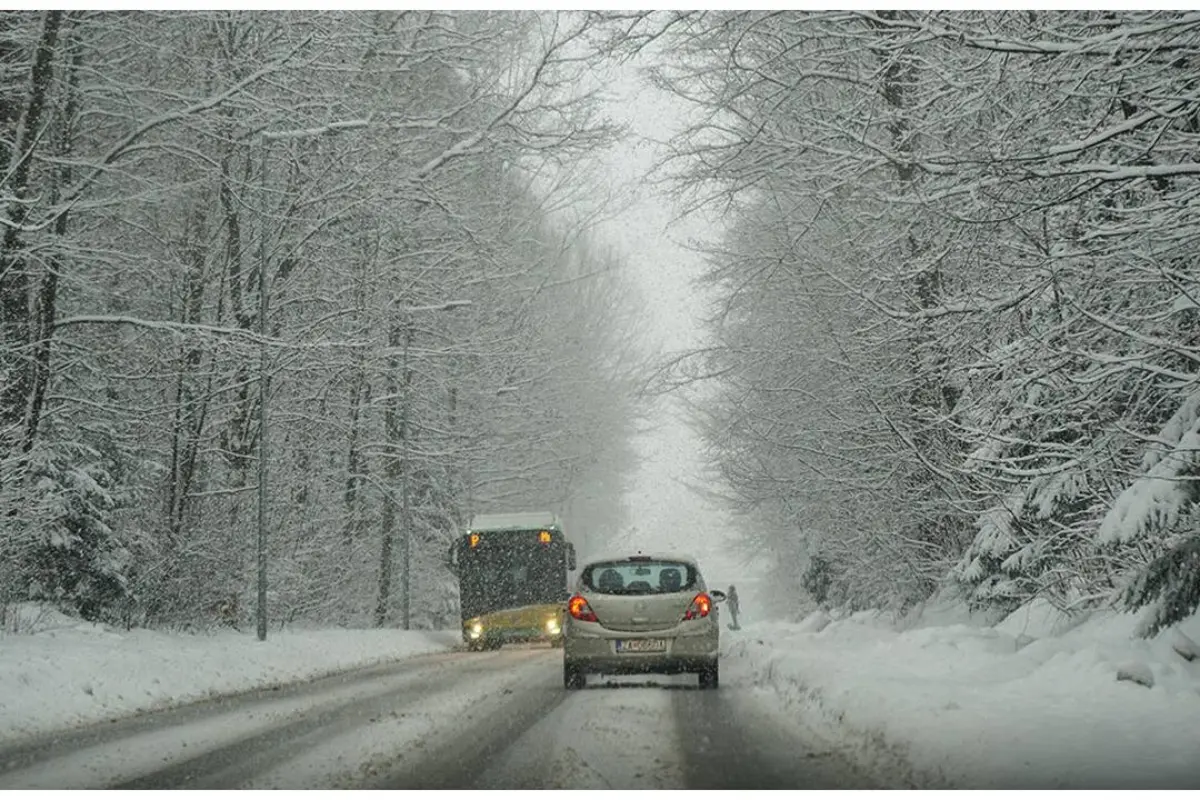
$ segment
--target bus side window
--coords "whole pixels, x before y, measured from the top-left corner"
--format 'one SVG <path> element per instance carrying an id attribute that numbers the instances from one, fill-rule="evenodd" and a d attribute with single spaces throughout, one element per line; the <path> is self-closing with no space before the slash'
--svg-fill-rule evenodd
<path id="1" fill-rule="evenodd" d="M 568 571 L 574 571 L 576 568 L 576 558 L 575 549 L 573 543 L 567 543 L 566 547 L 567 549 L 566 553 L 567 559 L 567 567 Z"/>

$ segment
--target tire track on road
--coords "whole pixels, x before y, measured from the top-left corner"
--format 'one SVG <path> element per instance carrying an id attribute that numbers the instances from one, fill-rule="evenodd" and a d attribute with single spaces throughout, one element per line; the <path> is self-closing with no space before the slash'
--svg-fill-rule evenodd
<path id="1" fill-rule="evenodd" d="M 41 736 L 0 754 L 0 788 L 95 788 L 134 783 L 151 786 L 156 774 L 164 787 L 172 780 L 193 781 L 200 771 L 180 769 L 179 763 L 213 766 L 209 753 L 219 751 L 231 760 L 246 740 L 263 741 L 262 737 L 302 735 L 336 716 L 339 708 L 362 709 L 378 702 L 380 697 L 399 692 L 414 684 L 434 685 L 445 681 L 445 675 L 456 666 L 483 673 L 500 654 L 475 655 L 458 652 L 430 654 L 307 681 L 240 693 L 57 734 Z"/>

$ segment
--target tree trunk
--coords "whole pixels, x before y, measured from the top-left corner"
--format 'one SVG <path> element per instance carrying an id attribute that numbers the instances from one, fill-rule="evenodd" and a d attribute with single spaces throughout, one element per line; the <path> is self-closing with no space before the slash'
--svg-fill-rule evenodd
<path id="1" fill-rule="evenodd" d="M 33 447 L 50 377 L 51 344 L 56 314 L 58 279 L 63 267 L 60 257 L 55 253 L 49 257 L 49 267 L 43 276 L 36 300 L 37 337 L 33 355 L 34 369 L 33 386 L 22 451 L 27 454 Z M 58 204 L 61 194 L 61 188 L 70 184 L 74 174 L 70 164 L 75 134 L 74 125 L 79 106 L 78 93 L 78 75 L 83 60 L 76 36 L 71 36 L 66 49 L 70 55 L 67 79 L 67 97 L 56 139 L 56 152 L 63 166 L 58 168 L 52 188 L 51 205 Z M 54 232 L 56 236 L 64 236 L 68 230 L 69 213 L 64 211 L 55 221 Z"/>
<path id="2" fill-rule="evenodd" d="M 21 237 L 21 228 L 29 218 L 31 204 L 25 201 L 37 191 L 30 188 L 34 149 L 40 137 L 43 114 L 52 83 L 54 53 L 63 16 L 63 11 L 47 11 L 31 74 L 31 80 L 23 114 L 17 130 L 13 151 L 14 164 L 1 190 L 13 198 L 5 210 L 9 223 L 5 228 L 0 253 L 0 460 L 11 454 L 17 442 L 37 427 L 34 400 L 37 378 L 34 332 L 36 327 L 32 305 L 30 272 Z M 43 297 L 53 297 L 57 285 L 51 281 L 51 291 Z"/>
<path id="3" fill-rule="evenodd" d="M 343 542 L 349 549 L 360 536 L 362 523 L 359 495 L 367 462 L 361 451 L 360 430 L 364 399 L 369 402 L 370 392 L 365 380 L 361 358 L 357 360 L 350 394 L 351 412 L 349 439 L 349 449 L 347 457 L 347 476 L 344 494 L 346 521 L 343 531 Z"/>
<path id="4" fill-rule="evenodd" d="M 377 627 L 383 627 L 386 621 L 393 572 L 392 555 L 397 516 L 403 529 L 401 543 L 403 591 L 401 613 L 401 627 L 408 630 L 410 586 L 409 565 L 411 530 L 408 483 L 408 448 L 407 437 L 410 408 L 409 397 L 413 373 L 409 358 L 409 350 L 415 333 L 411 321 L 406 321 L 402 326 L 394 323 L 389 333 L 388 346 L 393 350 L 403 342 L 401 403 L 398 413 L 395 400 L 398 393 L 394 378 L 397 366 L 395 356 L 389 356 L 388 387 L 389 401 L 385 411 L 385 430 L 388 448 L 383 471 L 386 489 L 381 526 L 381 554 L 379 588 L 375 621 Z M 398 514 L 395 493 L 398 483 L 400 488 L 401 506 Z"/>

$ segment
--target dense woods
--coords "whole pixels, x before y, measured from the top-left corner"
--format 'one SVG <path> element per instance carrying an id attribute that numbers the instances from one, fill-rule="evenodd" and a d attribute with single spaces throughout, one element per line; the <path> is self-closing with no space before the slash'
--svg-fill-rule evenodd
<path id="1" fill-rule="evenodd" d="M 579 79 L 592 71 L 587 41 L 595 20 L 568 14 L 395 12 L 44 12 L 0 13 L 0 189 L 4 234 L 0 261 L 0 603 L 46 599 L 88 618 L 118 623 L 200 627 L 249 620 L 255 600 L 259 457 L 263 455 L 269 620 L 442 627 L 457 625 L 457 589 L 443 556 L 474 510 L 558 509 L 579 540 L 618 523 L 638 385 L 636 303 L 618 274 L 619 260 L 589 236 L 593 208 L 576 203 L 581 187 L 563 179 L 569 165 L 616 135 Z"/>
<path id="2" fill-rule="evenodd" d="M 908 607 L 948 588 L 981 607 L 1008 611 L 1035 596 L 1074 610 L 1112 602 L 1131 607 L 1154 604 L 1148 631 L 1193 612 L 1200 598 L 1200 546 L 1195 505 L 1200 423 L 1196 199 L 1200 174 L 1200 16 L 1187 12 L 957 10 L 924 12 L 705 12 L 626 15 L 614 51 L 651 58 L 657 84 L 687 101 L 694 114 L 664 165 L 685 203 L 720 215 L 727 233 L 705 245 L 717 305 L 711 316 L 712 347 L 677 359 L 674 378 L 719 386 L 704 418 L 707 445 L 748 525 L 746 547 L 771 554 L 783 585 L 800 583 L 824 603 L 853 607 Z"/>
<path id="3" fill-rule="evenodd" d="M 704 347 L 671 356 L 659 388 L 693 394 L 708 455 L 744 525 L 732 547 L 769 556 L 778 582 L 832 606 L 905 609 L 945 590 L 1000 612 L 1042 597 L 1065 609 L 1150 606 L 1147 634 L 1192 613 L 1200 602 L 1200 267 L 1200 14 L 1184 11 L 911 11 L 582 13 L 5 11 L 0 23 L 0 603 L 51 599 L 88 618 L 131 624 L 207 626 L 216 617 L 246 619 L 253 596 L 260 464 L 265 465 L 271 620 L 442 627 L 455 620 L 455 587 L 442 556 L 472 510 L 556 508 L 580 543 L 619 527 L 645 367 L 637 296 L 619 276 L 621 261 L 588 233 L 604 194 L 579 165 L 618 136 L 591 90 L 614 64 L 634 65 L 691 108 L 659 166 L 681 205 L 721 221 L 704 249 L 712 306 Z"/>

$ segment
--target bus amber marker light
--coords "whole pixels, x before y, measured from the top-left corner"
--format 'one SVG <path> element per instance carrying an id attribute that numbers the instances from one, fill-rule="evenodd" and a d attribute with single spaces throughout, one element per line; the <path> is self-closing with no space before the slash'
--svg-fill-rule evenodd
<path id="1" fill-rule="evenodd" d="M 550 543 L 552 539 L 551 535 L 549 531 L 540 531 L 538 535 L 538 539 L 540 543 L 546 544 Z"/>
<path id="2" fill-rule="evenodd" d="M 480 541 L 480 536 L 476 533 L 472 533 L 470 536 L 469 543 L 471 548 L 477 547 Z"/>
<path id="3" fill-rule="evenodd" d="M 598 618 L 590 607 L 586 599 L 582 596 L 577 594 L 568 601 L 568 610 L 572 617 L 581 621 L 590 622 L 597 622 Z"/>

